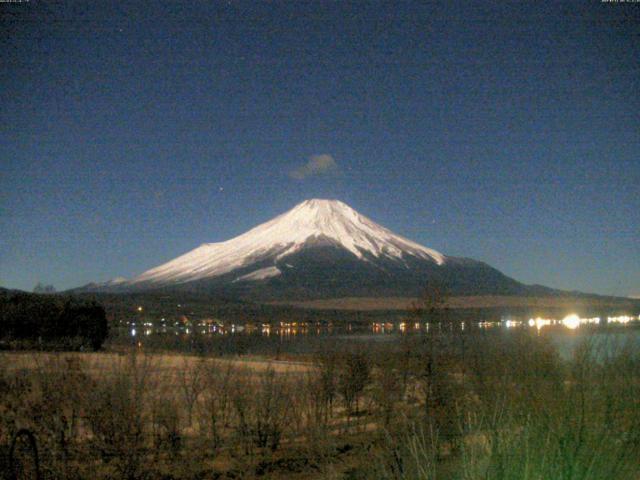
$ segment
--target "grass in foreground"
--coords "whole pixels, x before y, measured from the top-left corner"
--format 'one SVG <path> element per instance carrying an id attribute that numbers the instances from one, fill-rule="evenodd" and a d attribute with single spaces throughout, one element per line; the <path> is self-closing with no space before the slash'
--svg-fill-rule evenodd
<path id="1" fill-rule="evenodd" d="M 17 432 L 27 428 L 37 439 L 40 469 L 44 478 L 149 478 L 197 478 L 494 479 L 637 479 L 640 475 L 640 353 L 631 347 L 584 343 L 570 361 L 564 361 L 546 339 L 526 332 L 490 333 L 458 329 L 452 324 L 446 333 L 407 336 L 397 343 L 361 345 L 349 351 L 321 351 L 308 363 L 233 361 L 204 357 L 128 354 L 0 354 L 0 468 L 8 470 L 7 455 Z M 34 468 L 28 442 L 21 436 L 15 449 L 16 468 Z"/>

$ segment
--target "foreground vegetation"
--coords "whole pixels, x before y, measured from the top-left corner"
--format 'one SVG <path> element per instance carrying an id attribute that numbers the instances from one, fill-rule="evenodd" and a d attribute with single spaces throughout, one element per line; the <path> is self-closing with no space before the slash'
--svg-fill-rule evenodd
<path id="1" fill-rule="evenodd" d="M 137 349 L 122 354 L 98 353 L 5 353 L 0 355 L 0 466 L 12 479 L 10 471 L 27 476 L 38 468 L 43 478 L 255 478 L 504 479 L 636 479 L 640 473 L 640 354 L 630 346 L 585 342 L 570 361 L 562 360 L 546 338 L 524 330 L 513 332 L 481 332 L 447 324 L 428 334 L 406 335 L 397 343 L 356 344 L 347 350 L 325 348 L 298 362 L 251 361 L 200 356 L 145 354 Z M 34 457 L 30 433 L 36 441 L 38 458 Z"/>

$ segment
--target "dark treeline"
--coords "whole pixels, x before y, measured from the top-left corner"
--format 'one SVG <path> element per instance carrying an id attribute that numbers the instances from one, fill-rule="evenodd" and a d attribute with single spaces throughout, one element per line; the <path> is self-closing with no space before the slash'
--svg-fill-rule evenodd
<path id="1" fill-rule="evenodd" d="M 104 308 L 96 302 L 83 301 L 71 297 L 2 291 L 0 295 L 0 341 L 11 347 L 32 347 L 72 349 L 81 349 L 90 348 L 99 350 L 108 335 L 108 325 Z"/>

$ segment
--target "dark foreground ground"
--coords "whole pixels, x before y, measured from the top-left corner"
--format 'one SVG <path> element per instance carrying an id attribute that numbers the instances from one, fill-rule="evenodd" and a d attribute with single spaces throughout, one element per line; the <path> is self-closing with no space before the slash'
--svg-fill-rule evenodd
<path id="1" fill-rule="evenodd" d="M 107 342 L 108 351 L 97 353 L 0 352 L 0 471 L 10 479 L 9 455 L 13 447 L 13 471 L 21 478 L 33 478 L 37 469 L 42 478 L 141 479 L 249 478 L 296 479 L 637 479 L 640 474 L 640 351 L 618 334 L 612 342 L 593 341 L 588 334 L 569 358 L 561 357 L 546 333 L 527 329 L 480 331 L 450 321 L 426 333 L 404 335 L 391 342 L 356 342 L 335 348 L 325 344 L 304 355 L 281 351 L 279 357 L 196 355 L 161 353 Z M 36 440 L 37 460 L 30 439 Z"/>

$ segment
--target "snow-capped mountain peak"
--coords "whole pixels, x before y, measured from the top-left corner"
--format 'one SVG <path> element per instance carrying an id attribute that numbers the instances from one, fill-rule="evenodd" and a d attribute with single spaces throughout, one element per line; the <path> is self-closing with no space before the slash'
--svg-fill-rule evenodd
<path id="1" fill-rule="evenodd" d="M 407 239 L 394 234 L 387 229 L 365 217 L 344 203 L 337 200 L 311 199 L 300 203 L 291 210 L 262 226 L 269 225 L 268 232 L 275 238 L 288 238 L 295 237 L 295 245 L 279 256 L 284 256 L 296 250 L 296 246 L 310 238 L 323 236 L 335 242 L 348 250 L 359 258 L 363 258 L 363 253 L 367 252 L 376 257 L 383 255 L 395 257 L 400 257 L 403 252 L 422 257 L 431 257 L 436 263 L 440 264 L 444 262 L 444 256 L 436 251 L 429 249 Z M 261 228 L 257 227 L 252 232 Z"/>
<path id="2" fill-rule="evenodd" d="M 413 256 L 442 265 L 447 258 L 442 254 L 397 235 L 360 214 L 339 200 L 310 199 L 297 205 L 289 211 L 238 236 L 227 241 L 216 243 L 207 243 L 169 262 L 148 271 L 133 279 L 130 283 L 134 284 L 150 282 L 156 284 L 183 283 L 222 275 L 258 262 L 262 262 L 260 273 L 243 275 L 241 279 L 246 280 L 267 278 L 281 273 L 275 266 L 276 262 L 310 244 L 324 242 L 347 250 L 359 259 L 386 257 L 402 260 L 404 256 Z M 274 268 L 264 267 L 264 262 L 270 263 Z"/>

